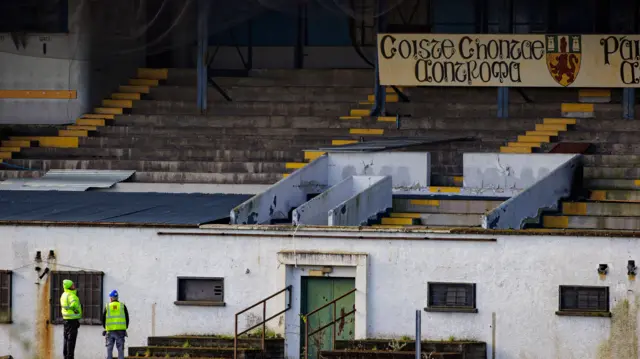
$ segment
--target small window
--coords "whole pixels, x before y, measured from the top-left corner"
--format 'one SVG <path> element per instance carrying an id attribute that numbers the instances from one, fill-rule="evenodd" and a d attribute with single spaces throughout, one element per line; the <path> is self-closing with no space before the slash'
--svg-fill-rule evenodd
<path id="1" fill-rule="evenodd" d="M 462 312 L 477 313 L 476 302 L 476 287 L 474 283 L 428 283 L 428 305 L 425 311 L 440 312 Z"/>
<path id="2" fill-rule="evenodd" d="M 559 286 L 559 311 L 555 314 L 562 315 L 595 316 L 610 316 L 609 309 L 609 287 L 576 286 Z"/>
<path id="3" fill-rule="evenodd" d="M 178 277 L 177 299 L 175 303 L 177 305 L 189 305 L 212 306 L 224 306 L 224 278 L 218 278 L 184 277 Z"/>
<path id="4" fill-rule="evenodd" d="M 12 292 L 12 271 L 0 270 L 0 323 L 7 324 L 12 322 L 11 310 L 12 308 L 11 302 Z"/>
<path id="5" fill-rule="evenodd" d="M 63 286 L 63 280 L 68 279 L 73 281 L 77 289 L 77 293 L 82 307 L 83 317 L 80 321 L 81 324 L 88 325 L 101 325 L 101 316 L 103 309 L 103 272 L 73 271 L 53 271 L 51 274 L 51 320 L 53 324 L 62 324 L 63 320 L 61 312 L 60 302 L 60 298 L 64 291 Z"/>

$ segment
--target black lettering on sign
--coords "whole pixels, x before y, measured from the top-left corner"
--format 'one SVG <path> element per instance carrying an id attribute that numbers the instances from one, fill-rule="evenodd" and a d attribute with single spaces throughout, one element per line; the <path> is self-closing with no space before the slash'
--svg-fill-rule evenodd
<path id="1" fill-rule="evenodd" d="M 42 42 L 46 42 L 51 41 L 51 37 L 49 36 L 39 36 L 39 41 Z"/>
<path id="2" fill-rule="evenodd" d="M 640 40 L 636 39 L 634 40 L 630 39 L 625 36 L 618 37 L 614 36 L 608 36 L 600 39 L 600 44 L 602 48 L 604 64 L 611 66 L 612 61 L 615 58 L 619 57 L 620 63 L 619 73 L 621 82 L 628 85 L 635 84 L 640 84 L 640 73 L 639 69 L 640 65 Z"/>

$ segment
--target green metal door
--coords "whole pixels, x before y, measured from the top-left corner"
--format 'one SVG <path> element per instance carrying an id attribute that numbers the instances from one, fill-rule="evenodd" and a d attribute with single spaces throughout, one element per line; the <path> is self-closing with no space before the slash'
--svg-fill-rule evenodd
<path id="1" fill-rule="evenodd" d="M 302 277 L 302 295 L 301 312 L 307 314 L 341 296 L 355 288 L 355 280 L 351 278 L 307 277 Z M 354 309 L 355 305 L 355 293 L 352 293 L 316 313 L 307 317 L 309 334 L 330 323 L 336 318 L 340 318 Z M 308 338 L 308 359 L 317 359 L 320 350 L 332 350 L 333 331 L 334 325 L 329 326 Z M 335 324 L 336 332 L 336 340 L 354 340 L 354 321 L 356 315 L 352 314 L 340 320 Z M 304 350 L 306 337 L 304 320 L 301 320 L 301 357 L 304 357 Z"/>

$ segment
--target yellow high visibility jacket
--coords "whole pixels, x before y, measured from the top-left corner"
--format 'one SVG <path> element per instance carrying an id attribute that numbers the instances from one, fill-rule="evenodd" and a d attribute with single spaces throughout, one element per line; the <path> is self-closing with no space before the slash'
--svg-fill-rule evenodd
<path id="1" fill-rule="evenodd" d="M 105 330 L 108 332 L 123 330 L 127 330 L 126 317 L 124 307 L 120 302 L 115 301 L 108 304 L 106 308 L 105 325 Z"/>
<path id="2" fill-rule="evenodd" d="M 82 310 L 79 299 L 77 295 L 77 291 L 73 290 L 65 289 L 60 299 L 61 310 L 62 316 L 64 320 L 73 320 L 82 318 Z"/>

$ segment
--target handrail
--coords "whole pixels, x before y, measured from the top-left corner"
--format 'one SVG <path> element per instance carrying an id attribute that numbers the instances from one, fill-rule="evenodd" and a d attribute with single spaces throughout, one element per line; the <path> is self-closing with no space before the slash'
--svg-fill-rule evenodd
<path id="1" fill-rule="evenodd" d="M 350 291 L 303 316 L 303 318 L 305 325 L 305 338 L 304 359 L 308 359 L 309 338 L 313 335 L 333 325 L 334 326 L 332 334 L 332 347 L 335 348 L 336 338 L 336 330 L 335 326 L 338 322 L 355 313 L 356 311 L 355 305 L 351 311 L 337 318 L 337 307 L 336 303 L 347 296 L 356 292 L 355 288 Z M 309 333 L 309 317 L 314 314 L 330 306 L 333 305 L 333 320 L 327 324 Z"/>
<path id="2" fill-rule="evenodd" d="M 265 349 L 266 322 L 271 320 L 291 309 L 292 289 L 292 284 L 283 289 L 265 298 L 235 314 L 234 344 L 233 358 L 237 359 L 238 337 L 258 327 L 262 326 L 261 348 L 264 355 Z M 254 308 L 262 303 L 263 306 L 263 321 L 239 333 L 238 330 L 238 316 Z M 266 302 L 271 299 L 279 295 L 284 292 L 288 292 L 288 296 L 285 309 L 267 318 L 266 317 Z"/>

